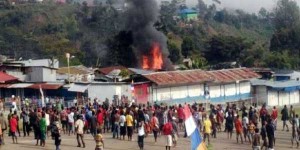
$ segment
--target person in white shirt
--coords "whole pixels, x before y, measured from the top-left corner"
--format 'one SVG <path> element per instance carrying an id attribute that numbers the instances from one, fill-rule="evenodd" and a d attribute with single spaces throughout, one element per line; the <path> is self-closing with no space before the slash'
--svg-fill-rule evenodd
<path id="1" fill-rule="evenodd" d="M 45 114 L 45 117 L 47 129 L 47 135 L 48 137 L 48 132 L 50 129 L 50 123 L 49 110 L 47 110 Z"/>
<path id="2" fill-rule="evenodd" d="M 73 135 L 74 131 L 74 113 L 72 110 L 68 115 L 68 124 L 69 136 L 70 136 L 71 131 Z"/>
<path id="3" fill-rule="evenodd" d="M 83 117 L 82 115 L 78 115 L 78 119 L 75 123 L 75 127 L 77 136 L 77 143 L 78 143 L 77 147 L 81 147 L 81 144 L 79 139 L 80 137 L 83 147 L 84 148 L 85 148 L 84 135 L 84 124 Z"/>
<path id="4" fill-rule="evenodd" d="M 143 150 L 144 146 L 144 137 L 145 133 L 144 126 L 144 121 L 140 121 L 138 127 L 138 143 L 140 150 Z"/>
<path id="5" fill-rule="evenodd" d="M 120 122 L 119 121 L 120 125 L 120 140 L 123 135 L 123 140 L 125 140 L 126 132 L 126 125 L 125 127 L 126 118 L 124 114 L 124 111 L 121 111 Z"/>

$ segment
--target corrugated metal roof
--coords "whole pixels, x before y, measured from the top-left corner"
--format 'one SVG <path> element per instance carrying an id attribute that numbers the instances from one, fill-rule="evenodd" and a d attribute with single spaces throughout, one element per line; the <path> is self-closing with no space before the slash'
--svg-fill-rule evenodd
<path id="1" fill-rule="evenodd" d="M 133 73 L 132 71 L 127 68 L 123 66 L 112 66 L 110 67 L 100 68 L 96 71 L 98 71 L 103 74 L 106 75 L 107 75 L 113 71 L 116 70 L 128 70 L 130 74 Z"/>
<path id="2" fill-rule="evenodd" d="M 79 92 L 83 93 L 88 89 L 89 85 L 90 84 L 72 84 L 70 88 L 69 87 L 68 91 L 75 92 Z"/>
<path id="3" fill-rule="evenodd" d="M 0 71 L 0 83 L 5 83 L 13 81 L 17 81 L 19 79 L 15 77 Z"/>
<path id="4" fill-rule="evenodd" d="M 26 88 L 34 84 L 30 83 L 15 83 L 17 84 L 13 84 L 7 88 Z"/>
<path id="5" fill-rule="evenodd" d="M 249 69 L 245 68 L 238 68 L 234 69 L 229 69 L 210 71 L 196 70 L 174 71 L 163 72 L 159 72 L 143 75 L 145 77 L 159 86 L 174 85 L 181 85 L 192 84 L 208 82 L 221 83 L 227 83 L 246 80 L 250 80 L 251 79 L 260 77 L 261 76 L 257 74 Z"/>
<path id="6" fill-rule="evenodd" d="M 281 81 L 274 81 L 266 80 L 255 79 L 251 80 L 251 85 L 256 86 L 260 85 L 276 88 L 280 88 L 291 87 L 300 86 L 300 81 L 293 80 Z"/>
<path id="7" fill-rule="evenodd" d="M 63 86 L 62 84 L 54 83 L 37 83 L 35 84 L 34 84 L 28 87 L 29 88 L 36 89 L 40 89 L 40 88 L 48 90 L 54 90 L 58 89 Z"/>

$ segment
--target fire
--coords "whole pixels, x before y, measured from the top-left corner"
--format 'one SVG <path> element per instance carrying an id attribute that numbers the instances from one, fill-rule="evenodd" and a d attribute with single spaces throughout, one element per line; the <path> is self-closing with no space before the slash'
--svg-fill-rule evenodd
<path id="1" fill-rule="evenodd" d="M 158 70 L 162 69 L 163 63 L 163 58 L 160 46 L 158 43 L 154 43 L 152 46 L 151 51 L 149 55 L 150 56 L 144 55 L 142 57 L 142 64 L 143 62 L 142 67 L 144 69 L 149 69 Z"/>

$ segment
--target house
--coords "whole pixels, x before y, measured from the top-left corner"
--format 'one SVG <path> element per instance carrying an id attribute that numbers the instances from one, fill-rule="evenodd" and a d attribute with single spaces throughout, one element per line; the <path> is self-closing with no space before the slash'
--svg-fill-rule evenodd
<path id="1" fill-rule="evenodd" d="M 192 9 L 186 8 L 181 10 L 180 9 L 179 14 L 182 20 L 190 21 L 191 20 L 196 20 L 198 19 L 198 15 L 197 11 Z"/>
<path id="2" fill-rule="evenodd" d="M 276 71 L 274 75 L 274 80 L 276 81 L 280 81 L 293 80 L 300 81 L 300 72 L 291 70 L 279 70 L 281 71 Z"/>
<path id="3" fill-rule="evenodd" d="M 112 66 L 110 67 L 100 68 L 96 70 L 95 71 L 95 81 L 115 82 L 119 82 L 128 79 L 133 72 L 127 68 L 123 66 Z"/>
<path id="4" fill-rule="evenodd" d="M 257 102 L 261 104 L 265 103 L 269 106 L 279 106 L 296 104 L 300 102 L 300 81 L 292 80 L 281 81 L 277 81 L 263 80 L 256 79 L 251 81 L 253 96 Z"/>
<path id="5" fill-rule="evenodd" d="M 161 103 L 162 102 L 170 104 L 201 102 L 204 103 L 209 101 L 212 103 L 221 103 L 237 101 L 242 100 L 247 100 L 251 99 L 251 90 L 250 79 L 261 77 L 249 69 L 245 68 L 237 68 L 235 69 L 228 69 L 212 71 L 194 70 L 177 71 L 159 72 L 148 74 L 143 76 L 151 82 L 151 86 L 149 90 L 149 102 L 157 102 Z"/>
<path id="6" fill-rule="evenodd" d="M 17 61 L 5 62 L 0 65 L 0 71 L 5 72 L 8 74 L 18 78 L 20 81 L 27 82 L 55 82 L 56 80 L 56 71 L 58 67 L 58 62 L 57 60 L 45 59 L 39 59 L 41 60 L 37 60 Z"/>
<path id="7" fill-rule="evenodd" d="M 57 76 L 56 77 L 57 81 L 63 82 L 69 80 L 71 81 L 69 82 L 93 82 L 94 80 L 94 70 L 92 68 L 88 68 L 84 66 L 80 65 L 79 66 L 75 66 L 65 67 L 58 68 L 57 72 Z M 70 70 L 70 75 L 69 73 Z"/>

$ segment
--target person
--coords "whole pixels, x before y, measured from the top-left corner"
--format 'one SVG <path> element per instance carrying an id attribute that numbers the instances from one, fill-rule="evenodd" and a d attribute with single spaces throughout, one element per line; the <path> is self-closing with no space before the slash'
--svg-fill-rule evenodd
<path id="1" fill-rule="evenodd" d="M 66 110 L 63 109 L 60 114 L 60 118 L 62 127 L 63 133 L 66 134 L 68 127 L 68 115 L 66 111 Z"/>
<path id="2" fill-rule="evenodd" d="M 48 132 L 50 129 L 50 119 L 49 110 L 45 110 L 47 111 L 44 111 L 46 124 L 46 133 L 48 137 Z M 54 113 L 53 115 L 53 111 L 51 117 L 53 117 Z"/>
<path id="3" fill-rule="evenodd" d="M 2 144 L 2 133 L 3 135 L 2 129 L 1 122 L 0 125 L 0 147 Z"/>
<path id="4" fill-rule="evenodd" d="M 287 133 L 289 130 L 287 122 L 289 119 L 288 114 L 288 110 L 286 105 L 284 105 L 284 107 L 281 112 L 282 118 L 281 119 L 283 122 L 283 132 L 286 126 L 287 129 Z"/>
<path id="5" fill-rule="evenodd" d="M 267 120 L 268 110 L 266 109 L 266 105 L 265 102 L 260 110 L 259 114 L 260 114 L 261 125 L 263 125 L 263 122 Z M 250 121 L 250 118 L 249 119 Z"/>
<path id="6" fill-rule="evenodd" d="M 104 142 L 103 137 L 100 130 L 102 129 L 97 129 L 97 133 L 98 133 L 94 138 L 94 139 L 96 143 L 96 145 L 95 150 L 103 150 L 104 148 Z"/>
<path id="7" fill-rule="evenodd" d="M 120 140 L 123 135 L 123 140 L 125 140 L 126 132 L 126 128 L 125 123 L 126 119 L 124 113 L 124 111 L 121 111 L 120 121 L 119 125 L 120 123 Z"/>
<path id="8" fill-rule="evenodd" d="M 133 128 L 133 118 L 131 114 L 130 115 L 130 110 L 128 110 L 126 117 L 127 132 L 128 140 L 132 140 Z"/>
<path id="9" fill-rule="evenodd" d="M 293 105 L 290 106 L 289 114 L 289 118 L 292 122 L 292 120 L 295 116 L 295 108 L 294 110 Z"/>
<path id="10" fill-rule="evenodd" d="M 113 118 L 114 116 L 114 123 L 113 138 L 115 138 L 115 136 L 118 140 L 119 136 L 119 129 L 120 131 L 119 126 L 120 116 L 117 110 L 115 110 L 114 114 Z"/>
<path id="11" fill-rule="evenodd" d="M 253 150 L 260 150 L 260 139 L 259 130 L 257 127 L 255 130 L 255 134 L 253 135 L 253 139 L 252 146 Z"/>
<path id="12" fill-rule="evenodd" d="M 179 124 L 179 128 L 182 132 L 183 128 L 184 114 L 182 105 L 180 103 L 179 106 L 177 110 L 177 113 L 179 121 L 178 126 Z"/>
<path id="13" fill-rule="evenodd" d="M 13 114 L 14 115 L 16 116 L 17 124 L 17 130 L 19 137 L 21 137 L 19 125 L 19 116 L 17 114 L 17 110 L 15 110 Z"/>
<path id="14" fill-rule="evenodd" d="M 40 135 L 41 145 L 43 147 L 45 147 L 46 134 L 47 130 L 47 125 L 45 116 L 46 116 L 44 112 L 42 113 L 42 117 L 39 122 L 40 131 Z"/>
<path id="15" fill-rule="evenodd" d="M 56 117 L 55 116 L 55 120 L 51 125 L 51 135 L 54 140 L 54 143 L 56 147 L 56 150 L 60 150 L 60 147 L 59 149 L 61 142 L 61 130 L 58 120 L 60 120 Z"/>
<path id="16" fill-rule="evenodd" d="M 169 121 L 163 126 L 162 130 L 164 135 L 165 135 L 166 139 L 166 150 L 170 150 L 172 146 L 172 131 L 173 129 L 171 121 Z"/>
<path id="17" fill-rule="evenodd" d="M 172 133 L 172 137 L 173 143 L 175 148 L 176 147 L 179 134 L 179 130 L 178 132 L 179 129 L 176 122 L 176 118 L 174 117 L 172 117 L 172 126 L 173 128 Z"/>
<path id="18" fill-rule="evenodd" d="M 10 124 L 9 122 L 10 130 L 10 134 L 12 137 L 13 143 L 15 144 L 16 143 L 17 145 L 18 141 L 17 143 L 17 138 L 16 133 L 18 124 L 17 126 L 18 122 L 17 121 L 17 117 L 14 113 L 10 119 Z"/>
<path id="19" fill-rule="evenodd" d="M 255 133 L 255 129 L 256 127 L 252 121 L 250 119 L 249 124 L 247 128 L 248 132 L 247 130 L 247 136 L 249 140 L 250 143 L 253 142 L 253 136 Z"/>
<path id="20" fill-rule="evenodd" d="M 275 129 L 274 131 L 274 126 L 271 119 L 269 119 L 266 127 L 267 134 L 268 140 L 268 149 L 272 150 L 273 148 L 274 140 L 275 136 L 274 136 L 275 134 L 274 133 Z"/>
<path id="21" fill-rule="evenodd" d="M 202 117 L 204 117 L 204 124 L 203 122 L 204 129 L 203 127 L 204 134 L 204 138 L 203 139 L 205 143 L 206 139 L 208 139 L 208 144 L 210 144 L 210 137 L 212 125 L 210 120 L 208 119 L 206 115 Z"/>
<path id="22" fill-rule="evenodd" d="M 29 117 L 27 112 L 25 108 L 23 108 L 23 110 L 21 114 L 21 118 L 23 121 L 23 133 L 25 138 L 26 134 L 28 135 L 26 136 L 29 136 L 30 130 L 29 121 Z"/>
<path id="23" fill-rule="evenodd" d="M 233 116 L 232 111 L 230 112 L 228 112 L 228 116 L 226 118 L 226 124 L 225 127 L 226 125 L 227 135 L 228 139 L 231 139 L 232 138 L 233 128 Z"/>
<path id="24" fill-rule="evenodd" d="M 261 135 L 263 143 L 262 144 L 261 148 L 262 150 L 265 146 L 266 150 L 268 148 L 267 139 L 267 134 L 266 129 L 267 121 L 265 121 L 261 129 L 260 135 Z"/>
<path id="25" fill-rule="evenodd" d="M 138 131 L 138 143 L 140 150 L 143 150 L 144 148 L 144 141 L 145 131 L 144 124 L 144 120 L 139 120 Z"/>
<path id="26" fill-rule="evenodd" d="M 292 139 L 291 137 L 292 149 L 294 145 L 294 141 L 296 142 L 297 146 L 298 149 L 299 147 L 299 133 L 298 135 L 299 127 L 299 119 L 297 114 L 296 117 L 297 118 L 293 118 L 292 123 Z"/>
<path id="27" fill-rule="evenodd" d="M 271 117 L 273 121 L 275 131 L 277 128 L 277 121 L 278 115 L 278 111 L 275 105 L 272 110 L 272 112 Z"/>
<path id="28" fill-rule="evenodd" d="M 74 113 L 72 109 L 71 111 L 68 115 L 68 128 L 69 136 L 70 136 L 71 131 L 73 135 L 74 133 Z"/>
<path id="29" fill-rule="evenodd" d="M 8 125 L 6 119 L 4 117 L 2 112 L 0 112 L 0 121 L 2 133 L 5 133 L 6 129 L 7 131 Z M 0 134 L 1 140 L 1 144 L 4 145 L 5 144 L 4 139 L 4 134 L 2 134 L 1 136 Z"/>
<path id="30" fill-rule="evenodd" d="M 75 126 L 77 137 L 77 143 L 78 143 L 77 147 L 81 147 L 81 144 L 79 139 L 80 137 L 83 147 L 84 148 L 85 148 L 84 135 L 84 125 L 83 116 L 81 115 L 79 115 L 77 121 L 75 122 Z"/>
<path id="31" fill-rule="evenodd" d="M 238 144 L 239 142 L 239 136 L 241 140 L 242 145 L 243 143 L 243 139 L 242 135 L 243 129 L 241 120 L 239 119 L 239 115 L 238 114 L 235 121 L 236 135 L 236 139 Z"/>
<path id="32" fill-rule="evenodd" d="M 92 111 L 92 115 L 90 119 L 89 118 L 90 123 L 89 121 L 90 131 L 91 133 L 94 138 L 97 134 L 97 119 L 95 115 L 95 111 Z"/>
<path id="33" fill-rule="evenodd" d="M 0 112 L 3 112 L 4 110 L 4 105 L 2 99 L 0 97 Z"/>
<path id="34" fill-rule="evenodd" d="M 156 113 L 154 112 L 152 117 L 151 120 L 151 126 L 153 133 L 155 142 L 156 144 L 157 140 L 159 129 L 159 124 L 157 116 L 156 118 Z"/>

